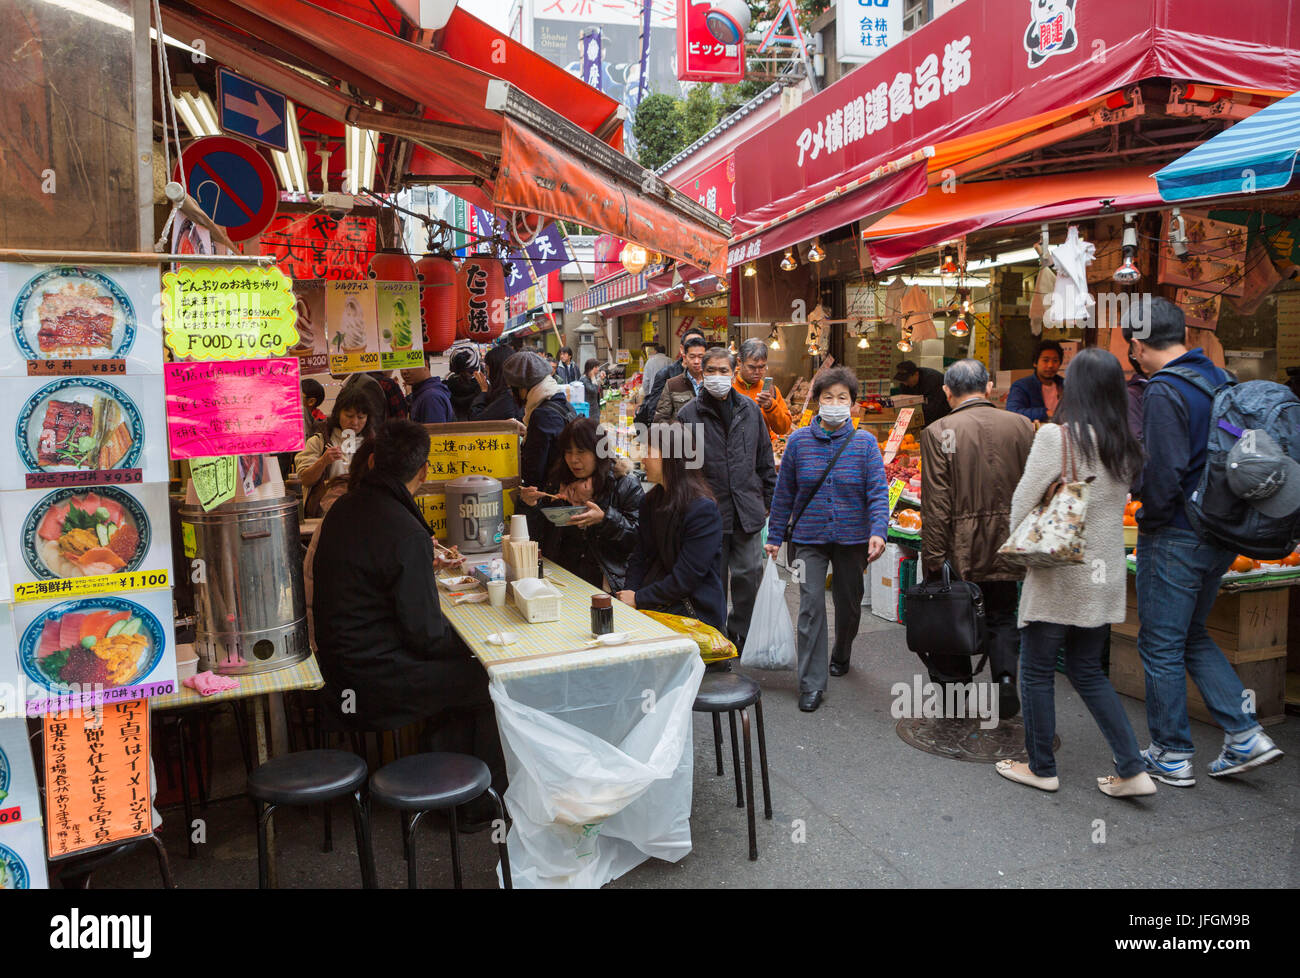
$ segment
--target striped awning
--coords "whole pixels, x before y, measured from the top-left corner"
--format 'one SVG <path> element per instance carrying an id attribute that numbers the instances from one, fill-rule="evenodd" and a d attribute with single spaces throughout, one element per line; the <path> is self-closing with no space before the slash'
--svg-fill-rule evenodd
<path id="1" fill-rule="evenodd" d="M 1277 190 L 1286 187 L 1291 180 L 1300 146 L 1300 92 L 1279 100 L 1232 126 L 1154 174 L 1162 198 L 1167 201 L 1181 201 L 1200 198 Z"/>

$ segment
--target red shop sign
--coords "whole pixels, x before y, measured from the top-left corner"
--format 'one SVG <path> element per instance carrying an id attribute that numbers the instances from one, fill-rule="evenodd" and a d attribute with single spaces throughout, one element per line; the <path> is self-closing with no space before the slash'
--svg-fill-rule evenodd
<path id="1" fill-rule="evenodd" d="M 281 270 L 293 280 L 346 280 L 367 278 L 369 262 L 376 249 L 376 225 L 373 218 L 349 216 L 336 220 L 324 214 L 297 215 L 277 215 L 260 239 L 260 254 L 273 256 Z"/>

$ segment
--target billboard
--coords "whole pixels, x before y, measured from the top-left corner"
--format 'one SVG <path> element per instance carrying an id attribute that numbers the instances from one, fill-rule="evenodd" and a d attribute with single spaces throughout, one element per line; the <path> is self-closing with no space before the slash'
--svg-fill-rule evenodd
<path id="1" fill-rule="evenodd" d="M 687 0 L 678 0 L 677 77 L 682 80 L 727 83 L 739 83 L 745 77 L 745 54 L 743 44 L 725 44 L 713 36 L 705 21 L 710 5 Z"/>

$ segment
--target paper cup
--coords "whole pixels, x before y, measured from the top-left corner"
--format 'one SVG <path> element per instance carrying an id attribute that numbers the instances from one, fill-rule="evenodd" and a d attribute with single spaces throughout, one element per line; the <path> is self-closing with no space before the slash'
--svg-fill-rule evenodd
<path id="1" fill-rule="evenodd" d="M 526 516 L 521 514 L 511 516 L 510 529 L 510 539 L 514 542 L 525 542 L 530 539 L 528 529 Z"/>
<path id="2" fill-rule="evenodd" d="M 488 593 L 490 605 L 494 607 L 504 607 L 506 594 L 507 582 L 503 580 L 488 581 L 486 586 Z"/>

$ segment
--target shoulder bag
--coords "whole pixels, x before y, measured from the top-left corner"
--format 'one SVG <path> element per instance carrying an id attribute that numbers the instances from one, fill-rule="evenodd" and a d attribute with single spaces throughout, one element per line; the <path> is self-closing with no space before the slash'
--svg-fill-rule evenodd
<path id="1" fill-rule="evenodd" d="M 785 528 L 784 542 L 787 551 L 785 555 L 787 566 L 793 558 L 794 548 L 793 534 L 795 526 L 806 510 L 842 454 L 855 439 L 858 432 L 855 430 L 846 437 L 833 455 L 830 461 L 815 483 L 802 504 L 793 513 Z"/>
<path id="2" fill-rule="evenodd" d="M 1062 448 L 1062 474 L 1049 485 L 1040 503 L 1035 506 L 999 549 L 998 554 L 1009 563 L 1019 566 L 1053 567 L 1084 563 L 1085 521 L 1091 484 L 1095 477 L 1079 480 L 1076 452 L 1071 450 L 1071 441 L 1068 427 L 1061 426 Z"/>

